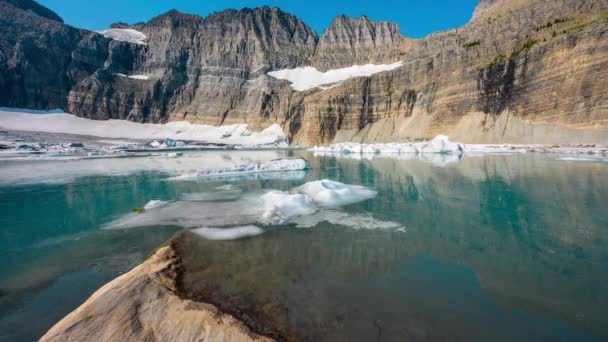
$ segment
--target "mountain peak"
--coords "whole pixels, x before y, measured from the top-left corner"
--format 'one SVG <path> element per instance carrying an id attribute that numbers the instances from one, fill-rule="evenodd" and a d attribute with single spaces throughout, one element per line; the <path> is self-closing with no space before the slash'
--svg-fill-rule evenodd
<path id="1" fill-rule="evenodd" d="M 24 10 L 42 17 L 62 23 L 64 22 L 62 18 L 54 12 L 48 8 L 32 0 L 0 0 L 0 2 L 5 2 Z"/>

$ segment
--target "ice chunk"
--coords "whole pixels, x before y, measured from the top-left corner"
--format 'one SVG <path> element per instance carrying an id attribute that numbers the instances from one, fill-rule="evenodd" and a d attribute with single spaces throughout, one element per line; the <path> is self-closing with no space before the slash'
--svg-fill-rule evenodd
<path id="1" fill-rule="evenodd" d="M 377 196 L 377 192 L 364 186 L 354 185 L 349 185 L 325 179 L 323 180 L 310 182 L 294 189 L 294 191 L 309 196 L 316 205 L 322 208 L 334 208 L 355 203 L 373 198 Z"/>
<path id="2" fill-rule="evenodd" d="M 167 201 L 157 200 L 150 200 L 143 208 L 144 210 L 148 210 L 166 205 L 168 203 Z"/>
<path id="3" fill-rule="evenodd" d="M 169 138 L 167 138 L 164 140 L 164 144 L 165 146 L 170 148 L 178 146 L 177 145 L 177 141 Z"/>
<path id="4" fill-rule="evenodd" d="M 451 142 L 446 135 L 439 135 L 433 139 L 429 142 L 421 146 L 420 151 L 422 153 L 453 153 L 462 152 L 463 146 L 462 148 L 461 144 Z"/>
<path id="5" fill-rule="evenodd" d="M 204 227 L 195 229 L 190 232 L 210 240 L 234 240 L 246 237 L 250 237 L 262 234 L 264 231 L 260 228 L 256 226 L 250 225 L 237 227 L 221 229 L 222 228 L 210 228 Z"/>
<path id="6" fill-rule="evenodd" d="M 296 194 L 292 194 L 280 191 L 271 191 L 261 197 L 264 203 L 265 209 L 261 222 L 268 225 L 281 224 L 286 222 L 295 217 L 314 214 L 318 209 L 308 195 Z"/>
<path id="7" fill-rule="evenodd" d="M 285 159 L 279 159 L 270 161 L 235 165 L 221 168 L 213 168 L 200 171 L 200 172 L 169 178 L 169 180 L 189 180 L 208 177 L 229 176 L 260 173 L 274 172 L 297 171 L 307 170 L 310 169 L 310 165 L 308 161 L 302 158 L 287 158 Z"/>
<path id="8" fill-rule="evenodd" d="M 106 37 L 114 40 L 127 42 L 137 44 L 143 45 L 147 44 L 147 36 L 141 32 L 133 29 L 108 29 L 104 30 L 96 31 L 96 32 Z"/>
<path id="9" fill-rule="evenodd" d="M 268 75 L 275 78 L 289 81 L 294 90 L 301 91 L 317 88 L 327 89 L 340 84 L 346 80 L 356 77 L 368 76 L 385 71 L 393 70 L 401 66 L 403 62 L 396 62 L 398 63 L 377 65 L 372 64 L 362 65 L 356 65 L 345 68 L 329 70 L 325 72 L 321 72 L 313 67 L 302 67 L 294 69 L 285 69 L 269 72 Z"/>

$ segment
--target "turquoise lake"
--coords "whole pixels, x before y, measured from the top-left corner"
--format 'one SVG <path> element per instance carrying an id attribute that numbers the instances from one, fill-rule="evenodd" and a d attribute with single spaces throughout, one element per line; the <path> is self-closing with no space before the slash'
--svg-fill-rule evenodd
<path id="1" fill-rule="evenodd" d="M 271 319 L 295 339 L 308 341 L 501 340 L 550 341 L 600 341 L 608 338 L 608 168 L 607 163 L 579 163 L 558 161 L 555 154 L 528 154 L 468 156 L 449 162 L 378 157 L 361 160 L 331 156 L 317 156 L 301 150 L 185 152 L 178 158 L 131 157 L 108 160 L 0 160 L 0 310 L 0 341 L 33 341 L 79 305 L 99 287 L 142 262 L 157 247 L 177 236 L 186 267 L 192 269 L 184 283 L 194 292 L 204 291 L 214 304 L 229 303 Z M 322 179 L 366 186 L 379 192 L 375 198 L 329 211 L 304 228 L 292 225 L 265 227 L 262 235 L 231 241 L 209 241 L 181 227 L 164 222 L 128 229 L 108 229 L 108 225 L 154 199 L 174 201 L 189 193 L 212 195 L 199 209 L 226 218 L 226 228 L 237 210 L 238 197 L 269 189 L 288 190 L 307 182 Z M 309 171 L 190 181 L 167 181 L 167 178 L 213 163 L 239 163 L 293 156 L 305 157 L 313 167 Z M 226 183 L 240 191 L 234 196 L 215 196 Z M 188 216 L 193 209 L 176 208 Z"/>

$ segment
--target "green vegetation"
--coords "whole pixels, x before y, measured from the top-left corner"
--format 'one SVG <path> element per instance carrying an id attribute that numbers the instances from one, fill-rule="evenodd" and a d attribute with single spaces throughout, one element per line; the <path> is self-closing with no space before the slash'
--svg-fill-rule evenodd
<path id="1" fill-rule="evenodd" d="M 498 65 L 503 64 L 507 61 L 507 56 L 500 54 L 492 61 L 488 67 L 488 68 L 492 68 Z"/>
<path id="2" fill-rule="evenodd" d="M 470 48 L 476 46 L 478 46 L 482 43 L 478 40 L 476 41 L 474 41 L 466 43 L 462 46 L 465 48 Z"/>
<path id="3" fill-rule="evenodd" d="M 518 57 L 523 53 L 525 53 L 538 43 L 538 41 L 533 39 L 527 34 L 525 43 L 519 48 L 512 51 L 508 57 L 502 54 L 498 55 L 488 66 L 488 68 L 492 68 L 498 65 L 503 64 L 510 60 L 514 59 Z M 520 40 L 518 38 L 517 42 L 518 46 L 520 44 Z"/>
<path id="4" fill-rule="evenodd" d="M 563 18 L 559 18 L 554 20 L 554 24 L 557 24 L 567 22 L 572 20 L 574 19 L 569 17 L 565 17 Z"/>
<path id="5" fill-rule="evenodd" d="M 526 36 L 526 40 L 522 47 L 513 51 L 509 57 L 509 59 L 517 58 L 518 57 L 523 53 L 525 53 L 533 47 L 538 41 L 534 40 L 530 36 Z"/>

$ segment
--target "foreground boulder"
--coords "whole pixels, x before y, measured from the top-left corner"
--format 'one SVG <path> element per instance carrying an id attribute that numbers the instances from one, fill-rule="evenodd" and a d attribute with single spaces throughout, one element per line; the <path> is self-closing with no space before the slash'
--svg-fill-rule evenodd
<path id="1" fill-rule="evenodd" d="M 271 339 L 256 334 L 232 316 L 220 312 L 215 306 L 180 298 L 177 294 L 175 281 L 179 266 L 178 260 L 170 247 L 163 247 L 144 263 L 109 283 L 93 294 L 85 303 L 54 326 L 42 337 L 40 341 L 271 341 Z"/>

